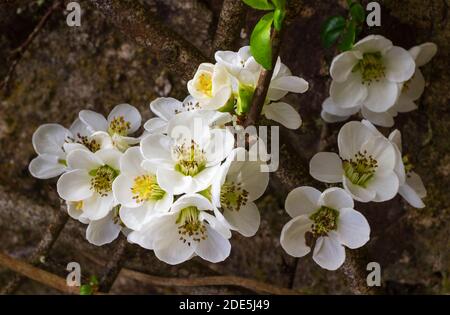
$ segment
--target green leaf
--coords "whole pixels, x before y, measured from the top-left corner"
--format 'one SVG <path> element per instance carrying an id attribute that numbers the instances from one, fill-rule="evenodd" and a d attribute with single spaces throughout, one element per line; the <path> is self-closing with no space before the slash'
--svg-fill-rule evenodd
<path id="1" fill-rule="evenodd" d="M 352 49 L 355 41 L 356 33 L 356 24 L 354 21 L 350 21 L 350 22 L 347 28 L 344 32 L 342 36 L 341 41 L 339 45 L 339 49 L 342 51 L 346 51 Z"/>
<path id="2" fill-rule="evenodd" d="M 286 0 L 272 0 L 272 1 L 277 9 L 285 10 L 286 4 Z"/>
<path id="3" fill-rule="evenodd" d="M 274 5 L 268 2 L 270 1 L 266 0 L 243 0 L 244 3 L 253 8 L 259 10 L 272 10 L 274 9 Z"/>
<path id="4" fill-rule="evenodd" d="M 271 28 L 273 21 L 274 17 L 274 13 L 272 12 L 263 16 L 256 25 L 251 35 L 250 42 L 250 46 L 251 52 L 256 61 L 264 67 L 265 69 L 270 70 L 272 69 L 272 53 L 271 32 Z"/>
<path id="5" fill-rule="evenodd" d="M 274 26 L 277 31 L 280 31 L 282 28 L 283 22 L 286 15 L 286 13 L 285 9 L 281 9 L 277 8 L 274 12 Z"/>
<path id="6" fill-rule="evenodd" d="M 350 13 L 352 18 L 357 24 L 361 24 L 362 23 L 365 21 L 365 11 L 362 5 L 358 3 L 353 3 L 350 7 Z"/>
<path id="7" fill-rule="evenodd" d="M 242 84 L 240 84 L 239 87 L 238 91 L 237 106 L 236 113 L 240 116 L 246 113 L 250 110 L 253 97 L 254 91 L 255 90 L 253 86 Z"/>
<path id="8" fill-rule="evenodd" d="M 346 22 L 345 18 L 341 16 L 334 16 L 329 18 L 325 21 L 325 22 L 322 28 L 321 35 L 322 42 L 326 49 L 332 46 L 337 40 L 341 35 L 341 34 L 345 28 Z"/>
<path id="9" fill-rule="evenodd" d="M 93 294 L 93 290 L 91 285 L 87 284 L 80 286 L 80 295 L 91 295 Z"/>

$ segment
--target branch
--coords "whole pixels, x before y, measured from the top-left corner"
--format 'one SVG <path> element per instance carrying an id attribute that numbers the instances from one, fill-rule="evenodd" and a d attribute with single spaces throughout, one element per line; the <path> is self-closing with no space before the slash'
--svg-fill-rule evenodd
<path id="1" fill-rule="evenodd" d="M 25 42 L 20 45 L 19 47 L 12 51 L 12 54 L 16 56 L 9 69 L 5 78 L 0 83 L 0 89 L 4 88 L 7 89 L 12 76 L 16 68 L 23 56 L 23 55 L 33 41 L 37 35 L 42 29 L 54 11 L 55 11 L 61 6 L 61 0 L 56 0 L 52 5 L 47 11 L 27 38 Z"/>
<path id="2" fill-rule="evenodd" d="M 213 276 L 198 278 L 171 278 L 155 276 L 146 274 L 136 271 L 127 269 L 123 269 L 121 274 L 129 278 L 155 286 L 167 286 L 171 287 L 176 286 L 188 287 L 203 286 L 236 286 L 246 288 L 246 289 L 264 294 L 285 295 L 298 295 L 302 293 L 299 291 L 293 290 L 276 286 L 251 279 L 233 276 Z"/>
<path id="3" fill-rule="evenodd" d="M 234 48 L 233 45 L 239 37 L 242 27 L 244 26 L 246 10 L 247 6 L 243 2 L 242 0 L 224 0 L 212 46 L 212 57 L 217 50 L 231 50 Z"/>
<path id="4" fill-rule="evenodd" d="M 203 54 L 190 43 L 160 23 L 155 15 L 148 11 L 139 1 L 131 0 L 91 0 L 92 3 L 123 33 L 139 45 L 148 48 L 157 55 L 158 59 L 163 62 L 172 71 L 178 74 L 182 79 L 187 80 L 191 79 L 199 64 L 203 62 L 207 59 Z"/>

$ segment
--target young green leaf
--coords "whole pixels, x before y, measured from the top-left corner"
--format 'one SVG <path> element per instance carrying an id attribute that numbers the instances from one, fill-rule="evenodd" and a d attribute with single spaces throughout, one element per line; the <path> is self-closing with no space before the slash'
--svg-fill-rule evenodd
<path id="1" fill-rule="evenodd" d="M 246 85 L 244 84 L 240 84 L 239 87 L 237 100 L 237 104 L 236 113 L 240 116 L 246 113 L 250 110 L 251 104 L 253 98 L 254 90 L 255 90 L 253 86 Z"/>
<path id="2" fill-rule="evenodd" d="M 353 3 L 350 7 L 350 13 L 352 18 L 357 24 L 361 24 L 362 23 L 365 21 L 365 11 L 362 5 L 358 3 Z"/>
<path id="3" fill-rule="evenodd" d="M 272 10 L 274 9 L 274 5 L 272 4 L 267 0 L 243 0 L 244 3 L 253 8 L 259 10 Z"/>
<path id="4" fill-rule="evenodd" d="M 81 285 L 80 288 L 80 295 L 91 295 L 93 294 L 93 290 L 91 285 L 87 284 L 83 285 Z"/>
<path id="5" fill-rule="evenodd" d="M 342 51 L 346 51 L 352 49 L 355 41 L 356 33 L 356 24 L 354 21 L 350 21 L 347 27 L 342 36 L 341 41 L 339 45 L 339 49 Z"/>
<path id="6" fill-rule="evenodd" d="M 284 19 L 286 15 L 286 13 L 285 9 L 282 9 L 276 8 L 274 12 L 274 26 L 277 31 L 280 31 L 282 27 Z"/>
<path id="7" fill-rule="evenodd" d="M 343 31 L 345 28 L 346 21 L 344 17 L 340 16 L 334 16 L 327 19 L 322 28 L 321 35 L 322 42 L 326 49 L 332 46 L 337 40 L 341 35 Z"/>
<path id="8" fill-rule="evenodd" d="M 286 0 L 272 0 L 273 4 L 274 2 L 275 8 L 282 10 L 285 10 L 286 4 Z"/>
<path id="9" fill-rule="evenodd" d="M 272 69 L 272 52 L 271 33 L 271 29 L 274 17 L 274 13 L 272 12 L 263 16 L 256 25 L 251 35 L 250 41 L 250 45 L 251 53 L 257 62 L 262 65 L 265 69 L 270 70 Z"/>

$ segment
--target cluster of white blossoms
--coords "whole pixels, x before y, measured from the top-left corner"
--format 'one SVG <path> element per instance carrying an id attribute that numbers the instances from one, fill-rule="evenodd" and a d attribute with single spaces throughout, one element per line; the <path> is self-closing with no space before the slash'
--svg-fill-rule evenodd
<path id="1" fill-rule="evenodd" d="M 263 170 L 265 163 L 256 157 L 251 158 L 247 150 L 237 145 L 232 126 L 237 125 L 238 117 L 246 114 L 262 68 L 250 54 L 249 47 L 244 47 L 237 52 L 221 51 L 216 53 L 217 64 L 202 64 L 188 86 L 190 95 L 182 102 L 172 98 L 158 98 L 149 105 L 155 116 L 143 124 L 144 131 L 137 137 L 143 120 L 136 107 L 126 104 L 117 105 L 107 117 L 89 110 L 82 110 L 69 130 L 57 124 L 46 124 L 39 127 L 33 135 L 33 145 L 38 156 L 30 162 L 29 169 L 32 176 L 43 179 L 60 176 L 57 183 L 57 192 L 66 202 L 69 215 L 87 225 L 86 237 L 89 242 L 98 246 L 113 242 L 122 231 L 130 242 L 152 250 L 159 259 L 169 264 L 178 264 L 197 256 L 212 262 L 221 262 L 229 256 L 231 248 L 230 240 L 233 230 L 249 238 L 256 233 L 260 224 L 260 213 L 254 201 L 262 196 L 268 186 L 269 174 Z M 289 105 L 279 101 L 289 92 L 304 93 L 308 88 L 308 82 L 291 74 L 290 70 L 278 59 L 263 112 L 266 117 L 294 129 L 301 125 L 300 115 Z"/>
<path id="2" fill-rule="evenodd" d="M 423 93 L 425 86 L 425 81 L 420 68 L 431 60 L 437 52 L 437 46 L 433 43 L 426 43 L 413 47 L 409 51 L 394 45 L 391 41 L 380 35 L 370 35 L 355 44 L 351 50 L 342 53 L 335 57 L 331 65 L 330 74 L 333 79 L 330 88 L 330 97 L 326 99 L 322 105 L 322 118 L 329 123 L 344 121 L 360 111 L 363 117 L 376 125 L 384 127 L 393 127 L 395 118 L 398 113 L 410 112 L 418 108 L 414 101 L 419 99 Z"/>

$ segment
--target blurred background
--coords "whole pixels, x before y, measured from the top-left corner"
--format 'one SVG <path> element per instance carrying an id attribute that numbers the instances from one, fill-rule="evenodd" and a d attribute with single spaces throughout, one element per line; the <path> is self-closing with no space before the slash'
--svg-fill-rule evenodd
<path id="1" fill-rule="evenodd" d="M 65 278 L 67 262 L 80 262 L 83 282 L 92 275 L 100 277 L 117 250 L 117 242 L 97 248 L 85 241 L 85 225 L 61 215 L 65 210 L 56 193 L 56 180 L 36 180 L 28 172 L 28 164 L 35 155 L 31 141 L 32 133 L 43 123 L 56 122 L 68 127 L 81 109 L 90 109 L 106 114 L 117 104 L 128 103 L 137 107 L 145 119 L 150 118 L 149 103 L 158 96 L 169 96 L 182 99 L 187 95 L 185 78 L 165 66 L 156 50 L 144 48 L 122 33 L 111 20 L 87 0 L 78 1 L 82 9 L 81 27 L 69 27 L 66 23 L 66 2 L 59 8 L 52 11 L 32 41 L 27 44 L 27 39 L 55 2 L 51 0 L 21 1 L 2 0 L 0 4 L 0 81 L 8 77 L 0 92 L 0 251 L 24 261 L 31 261 L 41 268 Z M 450 164 L 449 55 L 450 29 L 448 21 L 449 0 L 387 0 L 379 2 L 382 8 L 381 27 L 366 28 L 361 36 L 373 33 L 385 36 L 406 49 L 431 40 L 439 46 L 438 55 L 422 69 L 427 83 L 418 111 L 397 116 L 395 127 L 402 131 L 404 148 L 421 176 L 428 191 L 424 209 L 414 209 L 397 197 L 389 202 L 355 206 L 367 217 L 372 229 L 371 241 L 366 245 L 369 261 L 381 263 L 383 291 L 388 294 L 411 293 L 450 293 L 450 179 Z M 265 195 L 257 202 L 263 219 L 257 235 L 249 239 L 233 234 L 231 255 L 224 263 L 211 264 L 196 258 L 178 266 L 169 266 L 158 260 L 153 253 L 132 245 L 132 254 L 127 254 L 123 264 L 126 268 L 157 276 L 183 278 L 224 275 L 245 277 L 306 293 L 326 294 L 349 293 L 346 277 L 341 270 L 333 272 L 321 269 L 309 256 L 297 260 L 284 253 L 278 241 L 282 227 L 289 219 L 283 208 L 286 195 L 291 187 L 283 187 L 274 173 L 273 179 Z M 328 16 L 345 13 L 345 1 L 331 1 L 303 0 L 298 13 L 288 28 L 281 49 L 281 59 L 294 73 L 310 82 L 310 91 L 301 95 L 288 95 L 287 100 L 297 108 L 303 119 L 303 126 L 295 131 L 282 130 L 281 137 L 292 145 L 299 156 L 298 163 L 306 161 L 319 150 L 319 139 L 325 142 L 329 150 L 335 150 L 337 134 L 342 124 L 325 125 L 320 118 L 321 104 L 328 95 L 330 62 L 337 51 L 322 48 L 319 36 L 321 25 Z M 191 43 L 206 56 L 211 56 L 211 48 L 222 5 L 222 0 L 135 0 L 156 20 Z M 252 290 L 234 286 L 162 286 L 140 280 L 123 271 L 112 285 L 111 292 L 126 294 L 178 293 L 207 294 L 250 294 Z M 20 281 L 13 273 L 0 266 L 0 289 L 10 286 L 7 293 L 24 294 L 47 294 L 60 292 L 28 279 Z M 243 14 L 244 21 L 232 46 L 235 50 L 248 43 L 250 33 L 260 14 L 248 8 Z M 56 219 L 57 240 L 43 251 L 35 251 Z M 306 173 L 298 185 L 309 184 L 321 186 Z"/>

